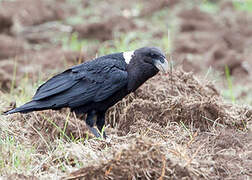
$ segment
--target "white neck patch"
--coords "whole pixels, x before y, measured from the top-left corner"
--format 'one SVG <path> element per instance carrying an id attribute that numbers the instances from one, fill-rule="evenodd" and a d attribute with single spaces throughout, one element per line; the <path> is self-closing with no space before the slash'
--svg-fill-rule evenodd
<path id="1" fill-rule="evenodd" d="M 133 55 L 134 55 L 134 51 L 127 51 L 129 52 L 124 52 L 123 55 L 124 58 L 126 63 L 129 64 L 131 60 Z"/>

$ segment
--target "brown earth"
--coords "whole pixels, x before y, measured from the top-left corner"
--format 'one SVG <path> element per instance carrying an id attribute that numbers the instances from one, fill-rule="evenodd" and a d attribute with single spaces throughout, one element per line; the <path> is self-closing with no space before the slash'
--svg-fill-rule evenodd
<path id="1" fill-rule="evenodd" d="M 84 23 L 84 24 L 75 25 L 73 28 L 73 31 L 79 32 L 80 38 L 93 38 L 98 39 L 102 41 L 113 39 L 113 32 L 122 32 L 133 31 L 137 29 L 142 29 L 133 21 L 137 17 L 142 17 L 146 16 L 151 15 L 157 11 L 167 7 L 171 7 L 180 2 L 178 1 L 180 0 L 161 0 L 156 2 L 152 1 L 143 1 L 144 5 L 140 12 L 137 14 L 135 14 L 126 9 L 127 5 L 127 1 L 124 8 L 128 13 L 125 13 L 124 16 L 120 15 L 115 15 L 111 17 L 108 14 L 109 18 L 104 17 L 101 22 L 99 22 L 88 24 Z M 106 11 L 102 13 L 106 14 Z"/>
<path id="2" fill-rule="evenodd" d="M 135 23 L 131 20 L 125 17 L 121 16 L 116 16 L 104 21 L 103 21 L 99 23 L 92 23 L 87 25 L 86 23 L 84 24 L 76 25 L 73 27 L 73 31 L 76 32 L 78 32 L 79 36 L 79 38 L 89 38 L 98 39 L 102 41 L 109 40 L 113 38 L 113 32 L 115 31 L 122 32 L 126 32 L 130 30 L 134 30 L 136 27 Z"/>
<path id="3" fill-rule="evenodd" d="M 57 37 L 57 35 L 65 33 L 71 35 L 72 27 L 66 25 L 62 25 L 53 21 L 66 19 L 69 16 L 76 13 L 76 8 L 65 1 L 55 1 L 45 0 L 47 1 L 40 0 L 36 1 L 30 0 L 19 0 L 15 1 L 0 1 L 0 42 L 1 40 L 0 49 L 0 86 L 2 90 L 10 90 L 11 83 L 14 78 L 18 86 L 21 79 L 27 75 L 35 80 L 36 80 L 38 75 L 42 70 L 46 73 L 51 73 L 57 67 L 59 70 L 84 61 L 87 57 L 90 58 L 89 54 L 82 52 L 77 52 L 69 50 L 63 50 L 60 44 L 53 44 L 53 38 Z M 93 59 L 95 51 L 90 50 Z M 35 43 L 39 46 L 34 46 Z"/>
<path id="4" fill-rule="evenodd" d="M 34 1 L 32 0 L 19 0 L 15 1 L 4 1 L 0 3 L 0 20 L 1 24 L 0 27 L 0 32 L 5 32 L 14 34 L 18 34 L 22 29 L 23 26 L 30 26 L 43 23 L 47 21 L 51 21 L 56 20 L 63 19 L 67 16 L 71 14 L 75 11 L 71 6 L 67 6 L 65 1 L 54 1 L 52 4 L 50 1 L 46 0 L 47 1 L 39 0 Z"/>
<path id="5" fill-rule="evenodd" d="M 228 66 L 231 74 L 237 76 L 250 75 L 252 67 L 250 62 L 251 52 L 248 48 L 252 46 L 252 18 L 248 13 L 242 12 L 235 12 L 233 6 L 227 6 L 223 3 L 222 9 L 214 16 L 201 11 L 197 8 L 181 11 L 178 15 L 180 18 L 180 29 L 178 35 L 176 35 L 175 44 L 175 53 L 180 61 L 184 61 L 185 70 L 190 71 L 200 72 L 207 67 L 213 67 L 218 70 L 224 71 L 226 65 Z"/>
<path id="6" fill-rule="evenodd" d="M 172 8 L 172 7 L 180 2 L 180 0 L 161 0 L 157 1 L 148 1 L 144 3 L 146 3 L 144 7 L 141 11 L 139 16 L 146 16 L 151 15 L 156 12 L 162 9 L 167 7 Z"/>
<path id="7" fill-rule="evenodd" d="M 172 121 L 178 123 L 183 122 L 187 127 L 187 125 L 194 129 L 202 131 L 209 131 L 213 126 L 220 127 L 231 127 L 235 126 L 242 129 L 244 128 L 243 123 L 244 114 L 248 110 L 236 109 L 233 105 L 223 104 L 223 101 L 213 84 L 209 83 L 204 84 L 198 80 L 190 73 L 186 73 L 182 71 L 177 71 L 171 75 L 172 79 L 165 77 L 154 77 L 149 84 L 143 85 L 143 89 L 148 89 L 144 91 L 141 89 L 134 94 L 134 98 L 124 111 L 117 117 L 120 129 L 127 133 L 129 132 L 130 126 L 134 124 L 136 120 L 147 120 L 165 127 L 167 123 Z M 247 116 L 251 119 L 251 111 Z"/>
<path id="8" fill-rule="evenodd" d="M 66 179 L 76 179 L 80 178 L 89 179 L 118 179 L 122 180 L 126 178 L 129 179 L 139 178 L 142 179 L 161 179 L 165 178 L 172 179 L 190 179 L 196 176 L 188 171 L 188 169 L 177 164 L 168 158 L 166 158 L 167 154 L 162 151 L 162 147 L 157 143 L 155 143 L 150 140 L 140 138 L 129 141 L 130 147 L 121 150 L 114 155 L 113 159 L 107 162 L 101 164 L 97 167 L 93 166 L 84 168 L 70 174 Z"/>
<path id="9" fill-rule="evenodd" d="M 62 70 L 73 65 L 77 64 L 86 60 L 86 54 L 78 52 L 62 50 L 61 48 L 54 48 L 52 49 L 47 49 L 36 52 L 36 51 L 23 54 L 15 57 L 16 58 L 1 60 L 0 63 L 0 85 L 2 89 L 6 90 L 10 89 L 13 78 L 15 72 L 15 77 L 16 85 L 19 85 L 21 79 L 27 76 L 35 82 L 38 78 L 39 73 L 44 69 L 44 74 L 48 74 L 52 72 L 56 66 L 58 70 Z"/>
<path id="10" fill-rule="evenodd" d="M 106 162 L 102 162 L 97 166 L 88 166 L 72 173 L 64 179 L 73 179 L 77 178 L 92 179 L 123 179 L 127 178 L 132 179 L 136 178 L 147 179 L 151 178 L 160 179 L 232 179 L 245 179 L 251 176 L 251 168 L 252 162 L 250 158 L 251 154 L 250 147 L 251 149 L 251 143 L 252 133 L 248 134 L 239 135 L 240 139 L 237 139 L 237 132 L 233 131 L 221 131 L 218 135 L 210 136 L 205 134 L 197 135 L 193 140 L 189 142 L 183 147 L 187 154 L 183 154 L 184 152 L 167 147 L 164 141 L 154 141 L 146 137 L 138 138 L 127 141 L 130 145 L 115 152 L 112 159 Z M 209 159 L 206 162 L 205 158 Z"/>
<path id="11" fill-rule="evenodd" d="M 0 43 L 1 41 L 0 48 L 1 49 L 0 56 L 0 62 L 3 58 L 4 59 L 11 57 L 14 57 L 25 52 L 25 46 L 27 45 L 25 41 L 22 39 L 17 39 L 11 36 L 6 35 L 2 34 L 0 34 Z"/>

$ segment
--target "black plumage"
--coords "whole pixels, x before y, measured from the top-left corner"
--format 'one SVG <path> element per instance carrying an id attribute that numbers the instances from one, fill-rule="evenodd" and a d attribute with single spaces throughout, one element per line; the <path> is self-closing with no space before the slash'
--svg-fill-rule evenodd
<path id="1" fill-rule="evenodd" d="M 15 109 L 5 112 L 5 114 L 9 114 L 19 112 L 24 113 L 41 110 L 50 109 L 54 109 L 56 110 L 65 107 L 69 107 L 73 111 L 77 113 L 87 113 L 86 123 L 95 136 L 100 137 L 100 135 L 94 127 L 95 122 L 100 132 L 101 132 L 105 122 L 105 114 L 108 109 L 128 94 L 134 91 L 148 79 L 158 73 L 158 70 L 167 71 L 168 67 L 168 63 L 163 53 L 158 48 L 152 47 L 144 47 L 131 52 L 117 53 L 103 56 L 73 67 L 53 77 L 39 87 L 31 101 Z"/>

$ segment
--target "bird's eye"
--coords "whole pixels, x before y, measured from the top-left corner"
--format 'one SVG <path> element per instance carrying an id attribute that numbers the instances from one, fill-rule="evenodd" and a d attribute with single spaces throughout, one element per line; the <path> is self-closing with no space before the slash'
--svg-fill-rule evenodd
<path id="1" fill-rule="evenodd" d="M 161 63 L 164 63 L 165 61 L 162 57 L 160 60 Z"/>
<path id="2" fill-rule="evenodd" d="M 155 57 L 159 56 L 153 53 L 149 53 L 149 57 L 153 58 L 157 58 Z"/>

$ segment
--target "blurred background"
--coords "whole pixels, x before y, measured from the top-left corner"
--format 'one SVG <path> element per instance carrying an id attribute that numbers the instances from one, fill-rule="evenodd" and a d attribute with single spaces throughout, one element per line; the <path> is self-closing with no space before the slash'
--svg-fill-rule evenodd
<path id="1" fill-rule="evenodd" d="M 190 71 L 199 76 L 207 79 L 214 80 L 224 98 L 230 101 L 242 103 L 252 104 L 252 79 L 251 75 L 252 63 L 252 0 L 155 0 L 141 1 L 110 0 L 104 1 L 92 0 L 0 0 L 0 89 L 3 94 L 9 94 L 23 98 L 20 102 L 29 100 L 33 94 L 36 87 L 49 77 L 71 66 L 108 53 L 132 50 L 145 46 L 157 46 L 163 49 L 171 63 L 171 69 L 175 69 L 181 66 L 186 71 Z M 31 94 L 27 96 L 19 96 L 23 94 Z"/>

